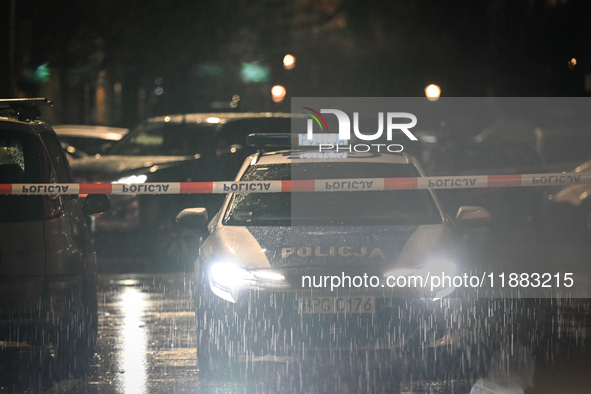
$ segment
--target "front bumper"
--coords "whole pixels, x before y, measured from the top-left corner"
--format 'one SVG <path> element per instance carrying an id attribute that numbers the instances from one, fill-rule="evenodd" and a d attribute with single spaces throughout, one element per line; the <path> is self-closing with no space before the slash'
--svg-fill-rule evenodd
<path id="1" fill-rule="evenodd" d="M 340 350 L 349 352 L 368 351 L 402 352 L 411 349 L 425 349 L 454 344 L 444 339 L 452 330 L 451 322 L 463 321 L 457 316 L 461 309 L 459 304 L 465 300 L 441 300 L 437 302 L 421 299 L 375 298 L 375 311 L 371 313 L 303 313 L 301 303 L 303 298 L 294 293 L 258 293 L 253 292 L 235 305 L 217 298 L 213 303 L 211 298 L 197 298 L 197 320 L 198 328 L 209 331 L 211 335 L 218 337 L 220 332 L 224 332 L 226 344 L 233 343 L 239 350 L 238 354 L 261 356 L 265 355 L 303 357 L 309 355 L 309 351 L 333 351 Z"/>
<path id="2" fill-rule="evenodd" d="M 316 295 L 326 297 L 337 297 L 341 296 L 358 297 L 369 296 L 379 298 L 406 298 L 437 299 L 448 297 L 457 290 L 451 283 L 434 287 L 427 274 L 410 269 L 396 275 L 383 274 L 383 269 L 351 267 L 342 267 L 330 268 L 320 267 L 286 268 L 278 270 L 247 270 L 239 268 L 233 274 L 232 270 L 236 266 L 221 264 L 222 269 L 212 270 L 201 273 L 201 281 L 208 284 L 212 292 L 220 298 L 236 303 L 240 303 L 242 299 L 250 293 L 289 293 L 296 296 L 305 297 L 312 297 Z"/>

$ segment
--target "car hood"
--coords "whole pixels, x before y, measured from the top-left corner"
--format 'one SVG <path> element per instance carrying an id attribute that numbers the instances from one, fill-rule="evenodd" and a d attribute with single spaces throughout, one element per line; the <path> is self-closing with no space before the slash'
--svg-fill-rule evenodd
<path id="1" fill-rule="evenodd" d="M 77 176 L 83 176 L 89 174 L 95 175 L 101 174 L 107 177 L 137 170 L 146 170 L 155 165 L 170 164 L 182 162 L 196 159 L 191 156 L 119 156 L 114 155 L 110 156 L 90 157 L 78 160 L 71 165 L 73 173 Z"/>
<path id="2" fill-rule="evenodd" d="M 446 224 L 430 225 L 364 226 L 334 226 L 326 227 L 304 226 L 285 227 L 267 226 L 248 227 L 232 226 L 219 226 L 205 242 L 203 250 L 207 250 L 214 259 L 232 262 L 251 268 L 335 267 L 361 267 L 366 266 L 381 267 L 414 268 L 432 259 L 456 253 L 456 242 L 450 227 Z"/>

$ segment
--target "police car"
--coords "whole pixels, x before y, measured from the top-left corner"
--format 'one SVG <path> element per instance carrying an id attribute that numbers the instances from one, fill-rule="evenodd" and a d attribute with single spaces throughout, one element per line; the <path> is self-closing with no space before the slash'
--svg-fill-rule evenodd
<path id="1" fill-rule="evenodd" d="M 487 211 L 478 207 L 462 207 L 454 220 L 444 212 L 434 192 L 427 190 L 375 190 L 380 178 L 423 177 L 424 173 L 416 160 L 404 154 L 362 153 L 325 153 L 285 150 L 251 155 L 244 163 L 235 181 L 256 181 L 264 191 L 267 180 L 306 180 L 322 187 L 327 191 L 266 193 L 248 192 L 228 194 L 220 211 L 208 222 L 205 208 L 186 208 L 176 219 L 180 225 L 203 229 L 206 234 L 195 269 L 195 298 L 198 329 L 198 359 L 200 371 L 225 369 L 242 361 L 275 360 L 281 357 L 306 357 L 310 351 L 334 350 L 361 351 L 378 348 L 396 352 L 409 345 L 409 338 L 419 336 L 431 346 L 444 342 L 446 320 L 447 299 L 454 290 L 451 286 L 429 287 L 399 279 L 427 280 L 431 273 L 453 276 L 468 269 L 461 240 L 461 222 L 481 222 L 491 219 Z"/>

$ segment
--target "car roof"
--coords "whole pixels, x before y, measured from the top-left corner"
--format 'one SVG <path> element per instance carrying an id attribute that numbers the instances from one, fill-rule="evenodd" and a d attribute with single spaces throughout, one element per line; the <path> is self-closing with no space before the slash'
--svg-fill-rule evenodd
<path id="1" fill-rule="evenodd" d="M 17 118 L 10 116 L 11 117 L 5 116 L 0 116 L 0 122 L 10 125 L 8 127 L 33 134 L 39 135 L 42 130 L 41 125 L 45 125 L 44 123 L 38 120 L 24 121 L 18 120 Z"/>
<path id="2" fill-rule="evenodd" d="M 101 126 L 75 125 L 57 125 L 52 127 L 58 136 L 74 136 L 88 138 L 93 138 L 116 141 L 120 140 L 129 130 L 125 128 L 120 128 Z"/>
<path id="3" fill-rule="evenodd" d="M 412 162 L 406 154 L 388 153 L 336 152 L 326 152 L 295 150 L 285 150 L 283 151 L 270 152 L 251 156 L 250 161 L 251 165 L 289 164 L 300 163 L 344 162 L 349 162 L 353 159 L 357 163 L 396 164 L 408 164 Z"/>
<path id="4" fill-rule="evenodd" d="M 145 121 L 150 122 L 185 123 L 198 123 L 221 124 L 234 120 L 245 119 L 278 118 L 290 119 L 292 114 L 288 113 L 283 113 L 263 112 L 261 113 L 197 113 L 181 114 L 162 116 L 150 118 Z"/>

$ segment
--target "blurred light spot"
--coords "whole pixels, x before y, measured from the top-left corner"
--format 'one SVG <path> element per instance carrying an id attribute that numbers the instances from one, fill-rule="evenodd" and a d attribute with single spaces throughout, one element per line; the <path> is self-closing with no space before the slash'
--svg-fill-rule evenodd
<path id="1" fill-rule="evenodd" d="M 286 95 L 286 88 L 280 85 L 276 85 L 271 89 L 272 97 L 273 101 L 277 103 L 282 102 L 284 99 Z"/>
<path id="2" fill-rule="evenodd" d="M 49 64 L 45 63 L 41 65 L 31 74 L 30 75 L 30 79 L 36 82 L 49 82 L 50 80 L 50 72 L 48 68 L 47 65 Z"/>
<path id="3" fill-rule="evenodd" d="M 145 175 L 133 175 L 129 176 L 123 177 L 116 181 L 112 182 L 112 184 L 134 184 L 143 183 L 147 180 L 147 176 Z"/>
<path id="4" fill-rule="evenodd" d="M 106 117 L 105 90 L 103 86 L 97 86 L 95 94 L 96 109 L 95 110 L 95 119 L 97 123 L 101 124 L 105 123 Z"/>
<path id="5" fill-rule="evenodd" d="M 154 93 L 158 96 L 163 94 L 163 88 L 159 86 L 155 88 Z"/>
<path id="6" fill-rule="evenodd" d="M 568 65 L 570 69 L 574 68 L 577 64 L 577 62 L 576 58 L 572 58 L 568 63 Z"/>
<path id="7" fill-rule="evenodd" d="M 122 84 L 120 82 L 116 82 L 114 85 L 114 91 L 117 93 L 121 93 L 122 89 Z"/>
<path id="8" fill-rule="evenodd" d="M 71 153 L 75 153 L 76 149 L 72 146 L 68 146 L 67 148 L 67 152 Z"/>
<path id="9" fill-rule="evenodd" d="M 157 77 L 154 82 L 155 84 L 159 86 L 160 84 L 161 86 L 163 82 L 163 78 L 161 77 Z"/>
<path id="10" fill-rule="evenodd" d="M 256 82 L 264 82 L 269 81 L 270 77 L 270 72 L 268 67 L 255 62 L 256 63 L 241 63 L 241 74 L 243 82 Z"/>
<path id="11" fill-rule="evenodd" d="M 211 118 L 207 118 L 207 122 L 210 123 L 216 124 L 220 122 L 220 119 L 216 117 L 209 117 Z"/>
<path id="12" fill-rule="evenodd" d="M 429 101 L 436 101 L 440 98 L 441 91 L 440 87 L 434 84 L 429 84 L 425 89 L 425 94 Z"/>
<path id="13" fill-rule="evenodd" d="M 238 150 L 234 147 L 233 147 L 230 149 L 231 153 L 234 153 Z"/>
<path id="14" fill-rule="evenodd" d="M 164 119 L 165 122 L 169 122 L 170 121 L 170 117 L 168 116 L 167 115 Z"/>
<path id="15" fill-rule="evenodd" d="M 436 143 L 437 141 L 437 137 L 433 135 L 425 135 L 420 137 L 421 141 L 427 143 Z"/>
<path id="16" fill-rule="evenodd" d="M 111 132 L 104 134 L 106 140 L 119 141 L 117 140 L 121 139 L 121 135 L 117 133 L 109 133 Z"/>
<path id="17" fill-rule="evenodd" d="M 197 66 L 197 73 L 200 75 L 208 76 L 223 77 L 225 74 L 224 70 L 218 66 L 214 64 L 201 64 Z"/>
<path id="18" fill-rule="evenodd" d="M 135 279 L 123 279 L 125 280 L 118 281 L 118 283 L 124 286 L 136 286 L 141 284 L 141 282 L 139 280 Z"/>
<path id="19" fill-rule="evenodd" d="M 158 168 L 158 165 L 156 165 L 152 166 L 149 170 L 150 172 L 154 172 L 158 170 L 159 166 Z"/>
<path id="20" fill-rule="evenodd" d="M 290 70 L 294 68 L 295 67 L 296 59 L 293 55 L 289 54 L 286 54 L 283 60 L 283 64 L 285 69 Z"/>
<path id="21" fill-rule="evenodd" d="M 240 102 L 240 96 L 238 95 L 234 95 L 230 104 L 231 109 L 232 108 L 236 108 L 238 105 L 239 100 Z"/>

